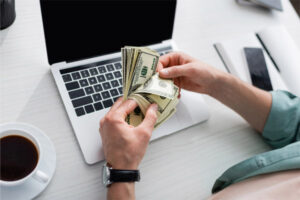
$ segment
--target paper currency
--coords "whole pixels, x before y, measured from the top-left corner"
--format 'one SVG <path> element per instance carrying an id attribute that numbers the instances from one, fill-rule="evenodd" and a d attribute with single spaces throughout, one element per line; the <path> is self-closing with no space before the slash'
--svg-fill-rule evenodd
<path id="1" fill-rule="evenodd" d="M 138 126 L 143 120 L 149 105 L 154 103 L 158 105 L 157 118 L 158 116 L 155 127 L 157 127 L 172 116 L 176 111 L 176 106 L 178 103 L 178 98 L 179 90 L 172 80 L 160 78 L 156 70 L 159 58 L 159 54 L 157 52 L 145 47 L 137 47 L 127 46 L 121 49 L 122 53 L 122 61 L 123 83 L 123 88 L 124 100 L 129 99 L 135 100 L 139 106 L 135 110 L 126 117 L 127 123 L 133 126 Z"/>

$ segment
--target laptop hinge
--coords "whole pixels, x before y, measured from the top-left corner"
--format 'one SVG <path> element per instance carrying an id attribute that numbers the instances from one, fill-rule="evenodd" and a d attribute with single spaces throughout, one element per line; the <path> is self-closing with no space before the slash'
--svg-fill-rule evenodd
<path id="1" fill-rule="evenodd" d="M 167 43 L 169 43 L 167 44 L 172 43 L 172 39 L 167 39 L 169 40 L 163 40 L 162 42 L 163 44 Z"/>
<path id="2" fill-rule="evenodd" d="M 64 64 L 64 66 L 68 63 L 66 61 L 62 61 L 62 62 L 55 63 L 52 65 L 50 66 L 63 66 Z"/>

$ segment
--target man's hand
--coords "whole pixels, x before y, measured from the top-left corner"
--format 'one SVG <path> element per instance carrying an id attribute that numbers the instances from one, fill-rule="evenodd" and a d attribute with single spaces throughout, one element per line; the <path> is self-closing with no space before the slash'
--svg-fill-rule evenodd
<path id="1" fill-rule="evenodd" d="M 211 94 L 216 86 L 216 83 L 218 79 L 218 76 L 223 75 L 224 73 L 202 62 L 183 53 L 177 52 L 173 52 L 160 57 L 158 68 L 159 73 L 162 78 L 173 78 L 176 85 L 180 88 L 200 93 Z"/>
<path id="2" fill-rule="evenodd" d="M 177 52 L 173 52 L 162 56 L 158 65 L 158 69 L 159 73 L 162 78 L 173 78 L 176 85 L 181 88 L 196 92 L 207 94 L 215 98 L 234 110 L 250 123 L 254 128 L 260 132 L 262 132 L 270 110 L 272 102 L 271 94 L 267 92 L 252 86 L 227 73 L 223 72 L 212 67 L 185 54 Z"/>
<path id="3" fill-rule="evenodd" d="M 137 127 L 134 127 L 125 122 L 125 117 L 130 113 L 137 107 L 137 103 L 132 100 L 128 100 L 123 103 L 123 98 L 119 98 L 115 103 L 110 110 L 106 115 L 100 122 L 100 130 L 102 141 L 104 153 L 107 162 L 112 165 L 113 168 L 118 169 L 128 169 L 132 170 L 137 169 L 144 155 L 150 139 L 157 118 L 156 113 L 157 109 L 157 105 L 153 104 L 148 108 L 144 121 Z"/>

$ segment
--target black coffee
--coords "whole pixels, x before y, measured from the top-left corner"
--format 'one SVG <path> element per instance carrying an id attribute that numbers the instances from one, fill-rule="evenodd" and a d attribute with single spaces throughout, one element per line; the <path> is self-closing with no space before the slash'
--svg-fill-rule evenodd
<path id="1" fill-rule="evenodd" d="M 38 152 L 36 147 L 31 141 L 24 137 L 16 135 L 10 135 L 0 139 L 1 157 L 1 168 L 0 179 L 6 181 L 13 181 L 21 179 L 31 173 L 35 168 L 37 164 L 38 160 Z"/>

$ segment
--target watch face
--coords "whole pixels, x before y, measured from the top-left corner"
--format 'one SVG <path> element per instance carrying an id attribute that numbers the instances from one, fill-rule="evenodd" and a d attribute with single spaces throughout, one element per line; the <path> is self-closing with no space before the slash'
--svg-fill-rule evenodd
<path id="1" fill-rule="evenodd" d="M 102 181 L 105 186 L 107 186 L 112 183 L 109 181 L 110 177 L 110 172 L 109 167 L 108 167 L 105 165 L 107 164 L 103 165 L 102 172 Z"/>

